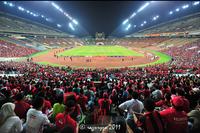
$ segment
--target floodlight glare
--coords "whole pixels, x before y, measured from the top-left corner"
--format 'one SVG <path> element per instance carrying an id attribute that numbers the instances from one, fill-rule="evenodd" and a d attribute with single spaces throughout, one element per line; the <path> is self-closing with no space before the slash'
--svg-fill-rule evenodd
<path id="1" fill-rule="evenodd" d="M 186 5 L 182 6 L 183 9 L 185 9 L 189 7 L 189 5 Z"/>
<path id="2" fill-rule="evenodd" d="M 70 21 L 69 26 L 73 31 L 75 30 L 71 22 Z"/>
<path id="3" fill-rule="evenodd" d="M 144 24 L 141 24 L 141 26 L 144 26 Z"/>
<path id="4" fill-rule="evenodd" d="M 45 16 L 41 15 L 42 18 L 45 18 L 43 17 Z"/>
<path id="5" fill-rule="evenodd" d="M 148 22 L 144 21 L 144 25 L 145 24 Z"/>
<path id="6" fill-rule="evenodd" d="M 200 2 L 198 1 L 197 1 L 193 3 L 193 5 L 197 5 L 200 4 Z"/>
<path id="7" fill-rule="evenodd" d="M 129 30 L 131 26 L 131 24 L 128 24 L 127 28 L 125 29 L 128 30 Z"/>
<path id="8" fill-rule="evenodd" d="M 169 14 L 172 15 L 173 13 L 173 11 L 170 11 Z"/>
<path id="9" fill-rule="evenodd" d="M 130 19 L 132 18 L 136 15 L 135 11 L 130 17 Z"/>
<path id="10" fill-rule="evenodd" d="M 15 6 L 11 3 L 9 3 L 10 8 L 11 7 L 13 7 Z"/>
<path id="11" fill-rule="evenodd" d="M 59 24 L 57 24 L 57 27 L 60 28 L 62 26 Z"/>
<path id="12" fill-rule="evenodd" d="M 24 8 L 23 8 L 19 6 L 18 8 L 19 10 L 24 11 Z"/>
<path id="13" fill-rule="evenodd" d="M 78 25 L 78 22 L 74 19 L 73 18 L 72 22 L 77 25 Z"/>
<path id="14" fill-rule="evenodd" d="M 6 5 L 8 4 L 6 1 L 2 2 Z"/>
<path id="15" fill-rule="evenodd" d="M 123 21 L 123 25 L 124 25 L 130 20 L 128 19 L 127 19 Z"/>
<path id="16" fill-rule="evenodd" d="M 134 28 L 136 28 L 136 25 L 134 25 Z"/>
<path id="17" fill-rule="evenodd" d="M 176 10 L 178 13 L 180 9 L 178 8 Z"/>
<path id="18" fill-rule="evenodd" d="M 30 13 L 30 11 L 28 10 L 25 12 Z"/>
<path id="19" fill-rule="evenodd" d="M 137 12 L 140 12 L 147 7 L 150 3 L 148 2 L 146 3 L 144 3 L 146 4 L 142 6 Z"/>

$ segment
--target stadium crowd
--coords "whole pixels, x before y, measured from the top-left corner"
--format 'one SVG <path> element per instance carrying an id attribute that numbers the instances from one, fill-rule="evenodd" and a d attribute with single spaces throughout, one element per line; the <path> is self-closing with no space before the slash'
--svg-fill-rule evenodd
<path id="1" fill-rule="evenodd" d="M 10 132 L 15 133 L 25 132 L 29 133 L 48 132 L 65 132 L 69 133 L 84 132 L 102 132 L 106 133 L 115 131 L 116 133 L 135 132 L 147 132 L 152 133 L 157 132 L 162 133 L 166 132 L 170 133 L 174 132 L 179 133 L 189 132 L 194 133 L 199 131 L 199 104 L 200 90 L 199 92 L 200 81 L 198 75 L 200 71 L 198 66 L 193 66 L 190 73 L 196 75 L 179 76 L 173 75 L 177 73 L 185 74 L 186 67 L 177 67 L 175 66 L 169 67 L 165 65 L 150 66 L 146 68 L 128 68 L 108 70 L 104 69 L 73 69 L 69 67 L 65 68 L 60 68 L 48 66 L 44 66 L 32 63 L 0 62 L 0 71 L 7 71 L 5 72 L 15 71 L 24 75 L 13 77 L 0 76 L 0 105 L 1 109 L 0 116 L 0 132 Z M 105 126 L 102 131 L 89 128 L 81 128 L 82 124 L 89 125 L 93 124 L 98 126 L 99 122 Z M 111 130 L 112 124 L 119 125 Z"/>
<path id="2" fill-rule="evenodd" d="M 38 51 L 37 50 L 25 47 L 20 46 L 12 43 L 7 42 L 3 40 L 0 40 L 0 57 L 21 57 L 29 55 L 34 53 Z"/>

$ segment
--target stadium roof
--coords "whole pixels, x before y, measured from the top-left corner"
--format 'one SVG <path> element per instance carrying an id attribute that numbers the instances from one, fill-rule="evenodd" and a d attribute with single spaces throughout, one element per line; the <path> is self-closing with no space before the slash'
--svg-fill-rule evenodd
<path id="1" fill-rule="evenodd" d="M 63 31 L 67 33 L 82 36 L 94 35 L 97 32 L 103 32 L 107 35 L 116 36 L 124 36 L 163 22 L 194 13 L 200 11 L 199 5 L 198 1 L 7 1 L 12 3 L 17 7 L 13 7 L 8 4 L 6 6 L 4 0 L 0 4 L 1 11 L 10 13 L 17 16 L 27 18 Z M 25 13 L 24 9 L 29 11 L 29 14 Z M 35 13 L 31 17 L 30 12 L 31 11 Z M 46 17 L 46 19 L 43 18 Z"/>

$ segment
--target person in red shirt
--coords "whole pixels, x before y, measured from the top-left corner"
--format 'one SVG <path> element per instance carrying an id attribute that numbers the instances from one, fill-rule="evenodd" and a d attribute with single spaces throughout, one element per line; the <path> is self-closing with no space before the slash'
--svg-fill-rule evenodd
<path id="1" fill-rule="evenodd" d="M 183 111 L 184 102 L 182 98 L 179 96 L 174 96 L 171 101 L 172 105 L 173 106 L 160 112 L 160 114 L 164 121 L 166 125 L 166 127 L 167 133 L 187 133 L 188 131 L 188 127 L 187 123 L 188 119 L 186 112 Z"/>
<path id="2" fill-rule="evenodd" d="M 184 102 L 183 109 L 186 113 L 189 113 L 190 109 L 190 105 L 189 100 L 185 98 L 185 91 L 181 89 L 177 89 L 176 92 L 176 94 L 182 98 Z"/>
<path id="3" fill-rule="evenodd" d="M 15 110 L 14 110 L 17 116 L 19 116 L 20 119 L 24 119 L 25 121 L 26 117 L 26 114 L 28 110 L 30 107 L 31 106 L 22 99 L 24 99 L 24 95 L 22 93 L 18 93 L 15 97 L 15 103 L 14 101 L 15 106 Z"/>
<path id="4" fill-rule="evenodd" d="M 77 102 L 80 106 L 83 112 L 87 111 L 86 110 L 86 105 L 88 100 L 87 96 L 84 95 L 84 92 L 82 88 L 80 91 L 80 94 L 76 96 Z"/>
<path id="5" fill-rule="evenodd" d="M 100 112 L 104 114 L 108 114 L 110 110 L 110 106 L 112 102 L 113 101 L 108 98 L 108 95 L 105 91 L 103 94 L 103 98 L 100 98 L 98 101 L 98 103 L 100 107 Z"/>
<path id="6" fill-rule="evenodd" d="M 74 100 L 68 100 L 65 105 L 66 105 L 66 109 L 64 113 L 60 113 L 56 115 L 55 122 L 55 123 L 57 127 L 60 131 L 67 125 L 72 127 L 74 131 L 74 133 L 78 133 L 78 129 L 77 122 L 73 119 L 71 118 L 70 114 L 73 113 L 76 107 L 76 104 Z"/>
<path id="7" fill-rule="evenodd" d="M 165 93 L 164 98 L 164 100 L 161 100 L 155 103 L 156 108 L 157 107 L 160 107 L 162 109 L 160 110 L 166 109 L 170 107 L 171 107 L 171 101 L 170 103 L 171 97 L 171 93 Z"/>

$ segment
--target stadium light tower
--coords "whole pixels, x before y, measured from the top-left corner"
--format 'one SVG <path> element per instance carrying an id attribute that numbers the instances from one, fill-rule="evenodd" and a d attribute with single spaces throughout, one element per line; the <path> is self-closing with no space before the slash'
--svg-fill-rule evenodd
<path id="1" fill-rule="evenodd" d="M 126 26 L 126 31 L 128 31 L 130 29 L 131 25 L 132 24 L 128 24 L 127 28 Z"/>

